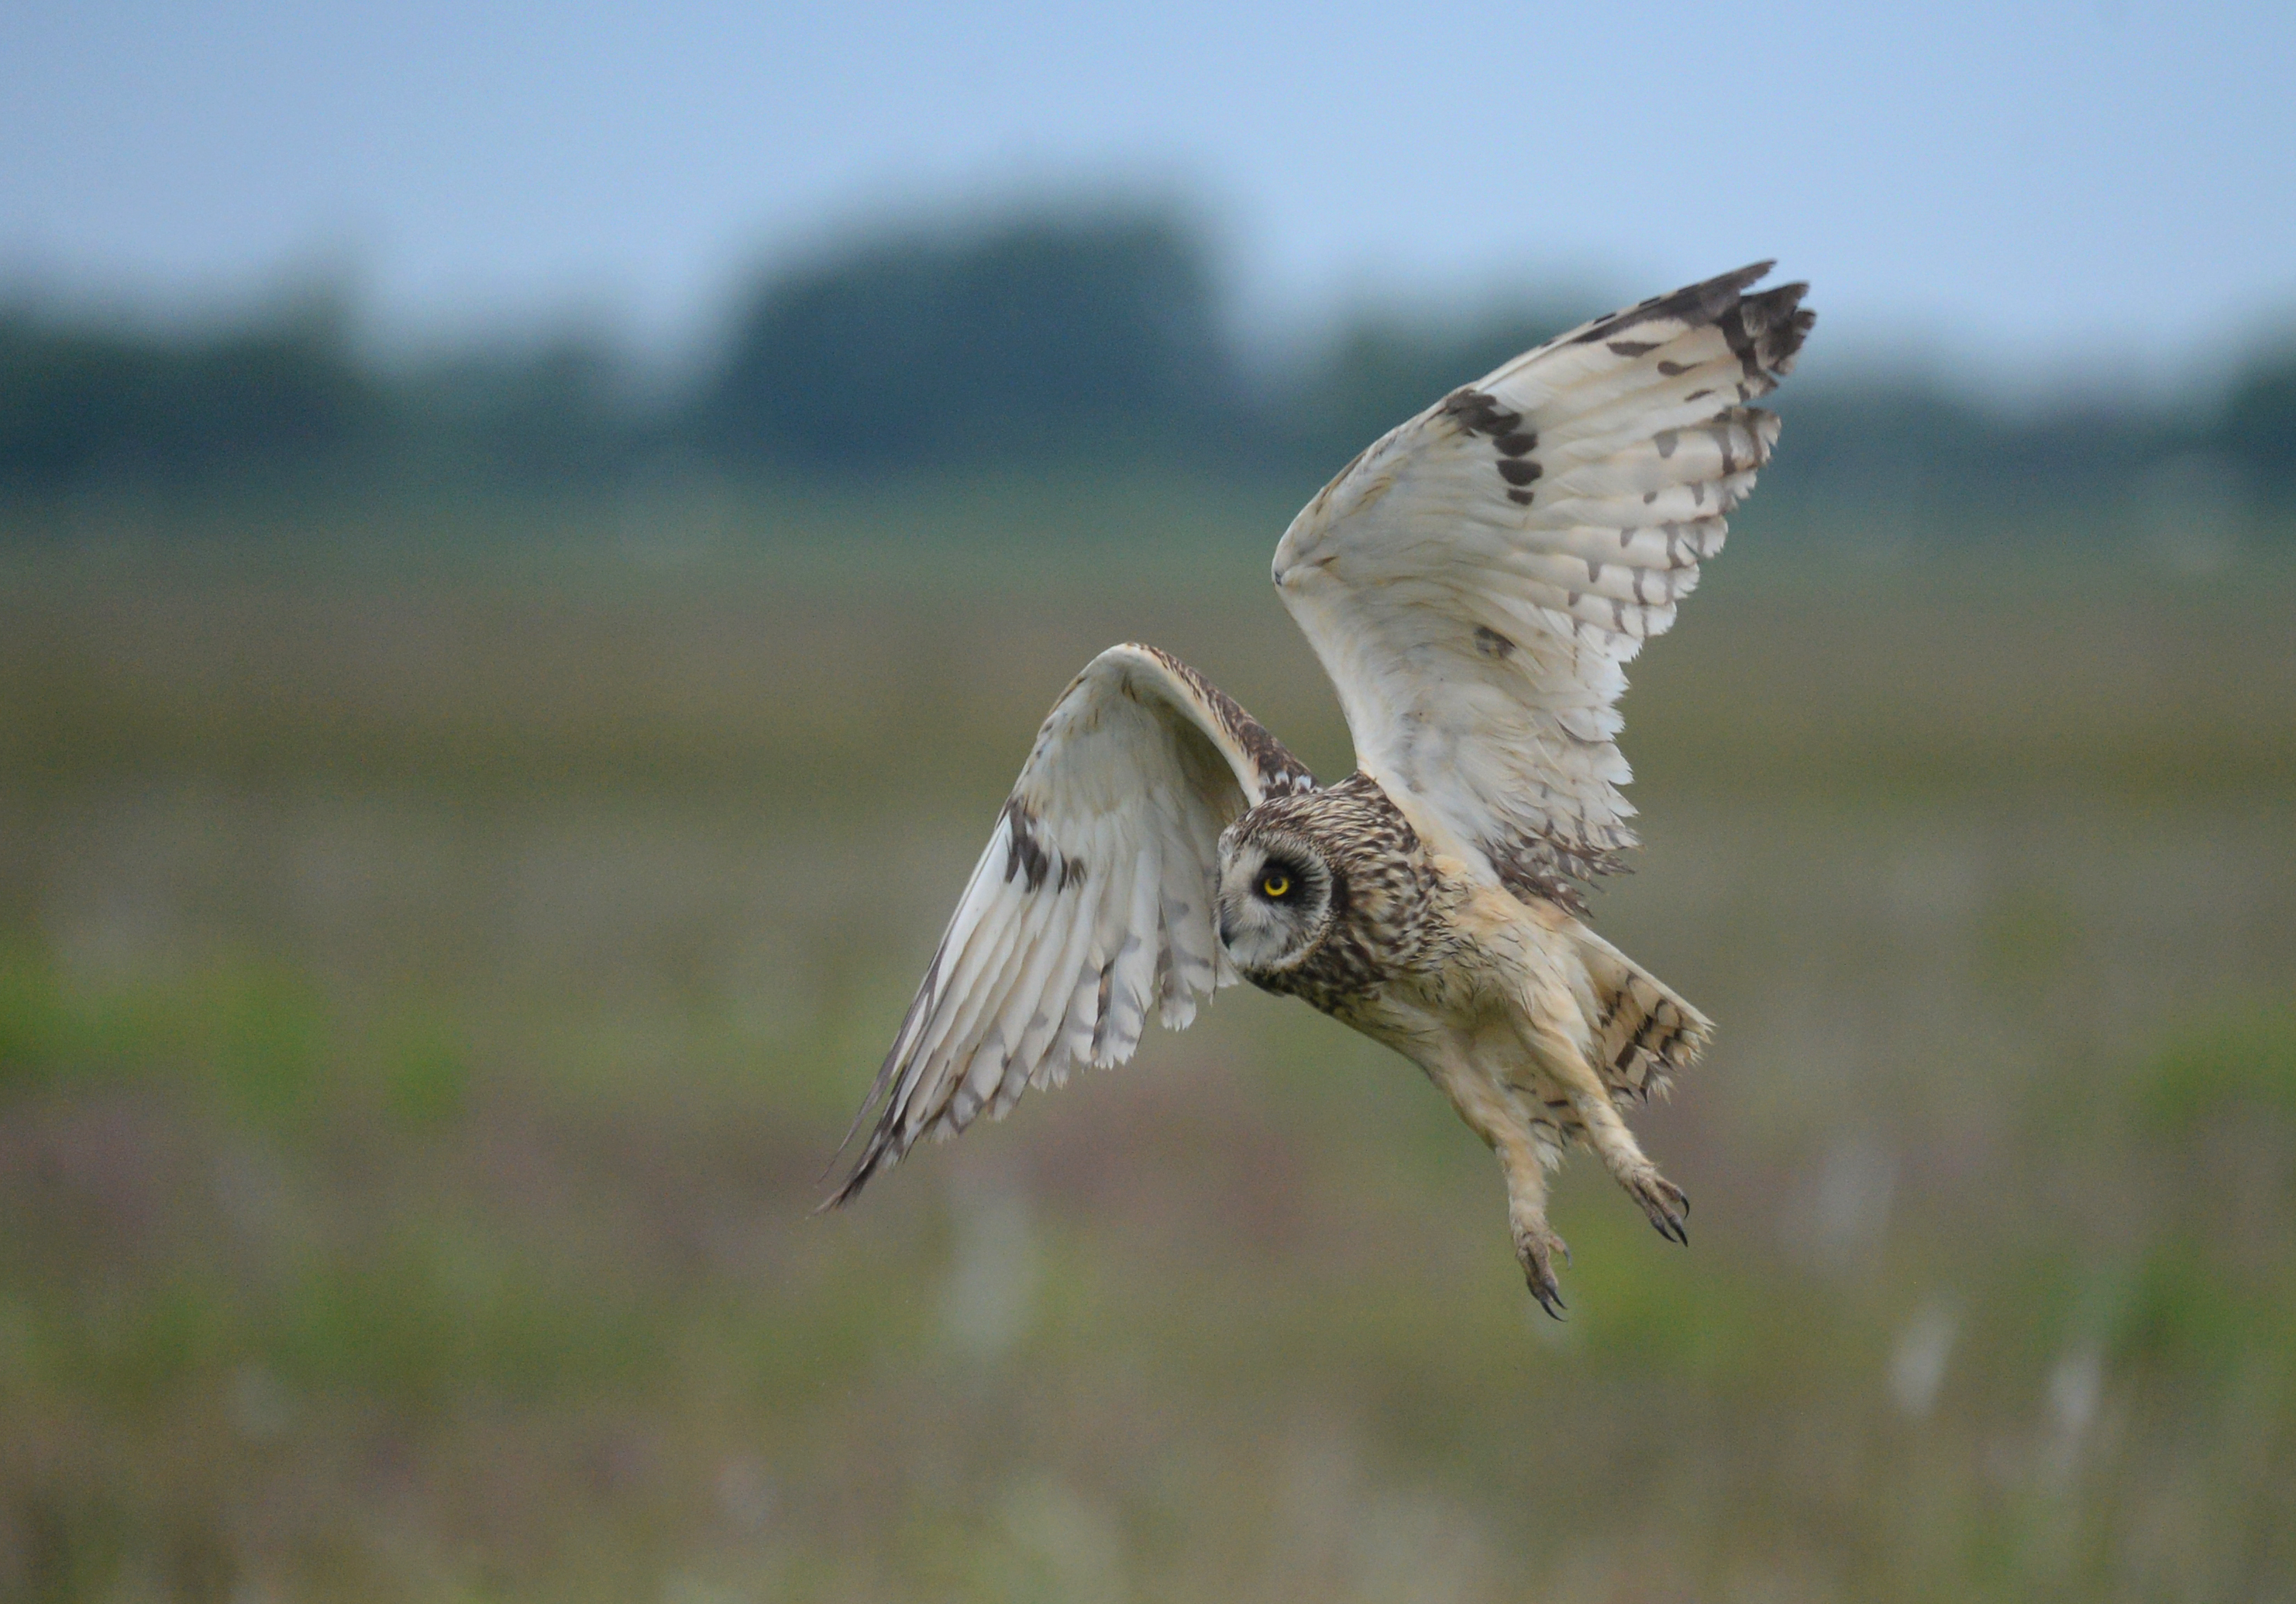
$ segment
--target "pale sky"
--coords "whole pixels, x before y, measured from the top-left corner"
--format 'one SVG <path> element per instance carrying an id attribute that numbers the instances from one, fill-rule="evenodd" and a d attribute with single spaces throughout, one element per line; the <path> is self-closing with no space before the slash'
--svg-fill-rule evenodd
<path id="1" fill-rule="evenodd" d="M 1037 192 L 1174 194 L 1199 206 L 1255 330 L 1300 329 L 1364 299 L 1464 307 L 1558 277 L 1636 296 L 1766 255 L 1808 280 L 1838 351 L 1890 349 L 1991 382 L 2169 383 L 2296 323 L 2296 4 L 2077 0 L 2048 4 L 1300 5 L 1183 0 L 1151 6 L 776 3 L 493 7 L 436 0 L 360 4 L 16 0 L 0 10 L 0 282 L 151 307 L 240 303 L 298 275 L 347 274 L 384 337 L 429 339 L 586 316 L 660 348 L 701 341 L 750 270 L 886 217 L 950 215 Z"/>

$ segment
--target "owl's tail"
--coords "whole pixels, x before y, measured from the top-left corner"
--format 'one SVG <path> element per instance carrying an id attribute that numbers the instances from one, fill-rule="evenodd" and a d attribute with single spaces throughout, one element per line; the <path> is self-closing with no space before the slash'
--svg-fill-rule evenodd
<path id="1" fill-rule="evenodd" d="M 1593 1006 L 1588 1017 L 1596 1068 L 1616 1101 L 1639 1102 L 1667 1094 L 1675 1074 L 1693 1066 L 1711 1040 L 1714 1026 L 1702 1013 L 1605 941 L 1582 929 L 1579 933 Z"/>

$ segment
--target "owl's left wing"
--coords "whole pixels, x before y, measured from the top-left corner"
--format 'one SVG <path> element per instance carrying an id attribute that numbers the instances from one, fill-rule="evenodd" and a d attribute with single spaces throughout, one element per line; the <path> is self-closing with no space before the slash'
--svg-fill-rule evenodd
<path id="1" fill-rule="evenodd" d="M 1391 431 L 1342 471 L 1295 519 L 1277 548 L 1273 574 L 1282 599 L 1335 683 L 1360 764 L 1440 850 L 1483 857 L 1511 888 L 1582 906 L 1568 879 L 1603 872 L 1634 839 L 1625 822 L 1634 811 L 1617 790 L 1629 772 L 1614 742 L 1624 668 L 1645 639 L 1665 631 L 1726 533 L 1723 516 L 1749 493 L 1778 432 L 1775 416 L 1743 404 L 1776 388 L 1814 321 L 1797 283 L 1748 296 L 1767 262 L 1702 282 L 1590 323 L 1516 358 Z"/>
<path id="2" fill-rule="evenodd" d="M 999 1117 L 1028 1087 L 1061 1084 L 1078 1064 L 1115 1065 L 1132 1056 L 1152 1001 L 1171 1029 L 1192 1021 L 1197 998 L 1237 978 L 1216 933 L 1218 839 L 1228 822 L 1267 796 L 1314 790 L 1314 778 L 1242 708 L 1178 659 L 1153 648 L 1124 644 L 1101 653 L 1069 686 L 1046 718 L 854 1126 L 878 1110 L 861 1155 L 826 1207 L 845 1202 L 928 1132 L 954 1136 L 982 1111 Z"/>

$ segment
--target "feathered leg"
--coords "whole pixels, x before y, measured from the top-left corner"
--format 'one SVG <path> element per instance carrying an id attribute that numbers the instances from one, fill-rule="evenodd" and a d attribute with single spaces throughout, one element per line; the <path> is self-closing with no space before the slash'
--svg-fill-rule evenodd
<path id="1" fill-rule="evenodd" d="M 1552 1078 L 1568 1102 L 1587 1141 L 1621 1186 L 1639 1204 L 1660 1235 L 1686 1247 L 1687 1197 L 1664 1178 L 1641 1149 L 1613 1103 L 1611 1093 L 1587 1058 L 1574 1032 L 1567 1028 L 1533 996 L 1527 1016 L 1517 1023 L 1524 1043 L 1543 1074 Z M 1576 1009 L 1563 1019 L 1577 1020 Z"/>
<path id="2" fill-rule="evenodd" d="M 1464 1122 L 1491 1148 L 1501 1162 L 1508 1191 L 1510 1224 L 1515 1250 L 1533 1297 L 1551 1317 L 1561 1319 L 1564 1307 L 1552 1263 L 1558 1254 L 1567 1264 L 1570 1248 L 1549 1227 L 1546 1217 L 1546 1159 L 1531 1122 L 1493 1076 L 1477 1068 L 1469 1052 L 1450 1045 L 1424 1065 L 1431 1078 L 1449 1098 Z"/>

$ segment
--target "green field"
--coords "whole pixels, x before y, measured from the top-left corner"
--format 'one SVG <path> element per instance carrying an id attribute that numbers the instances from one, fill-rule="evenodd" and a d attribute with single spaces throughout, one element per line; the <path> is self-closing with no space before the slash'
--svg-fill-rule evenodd
<path id="1" fill-rule="evenodd" d="M 20 516 L 0 555 L 0 1597 L 51 1600 L 2259 1600 L 2296 1597 L 2296 566 L 2260 536 L 2208 566 L 2086 530 L 1878 543 L 1866 528 L 1745 524 L 1625 704 L 1648 847 L 1595 904 L 1601 929 L 1720 1021 L 1718 1044 L 1675 1102 L 1636 1122 L 1695 1205 L 1690 1249 L 1672 1248 L 1584 1160 L 1560 1190 L 1569 1324 L 1538 1315 L 1511 1256 L 1496 1166 L 1409 1066 L 1292 1002 L 1231 991 L 1193 1029 L 898 1167 L 849 1212 L 811 1218 L 820 1180 L 1046 705 L 1095 650 L 1143 637 L 1189 658 L 1335 779 L 1348 763 L 1330 693 L 1265 583 L 1281 506 L 1057 484 L 890 496 L 501 513 L 249 518 L 189 533 L 115 510 Z"/>

